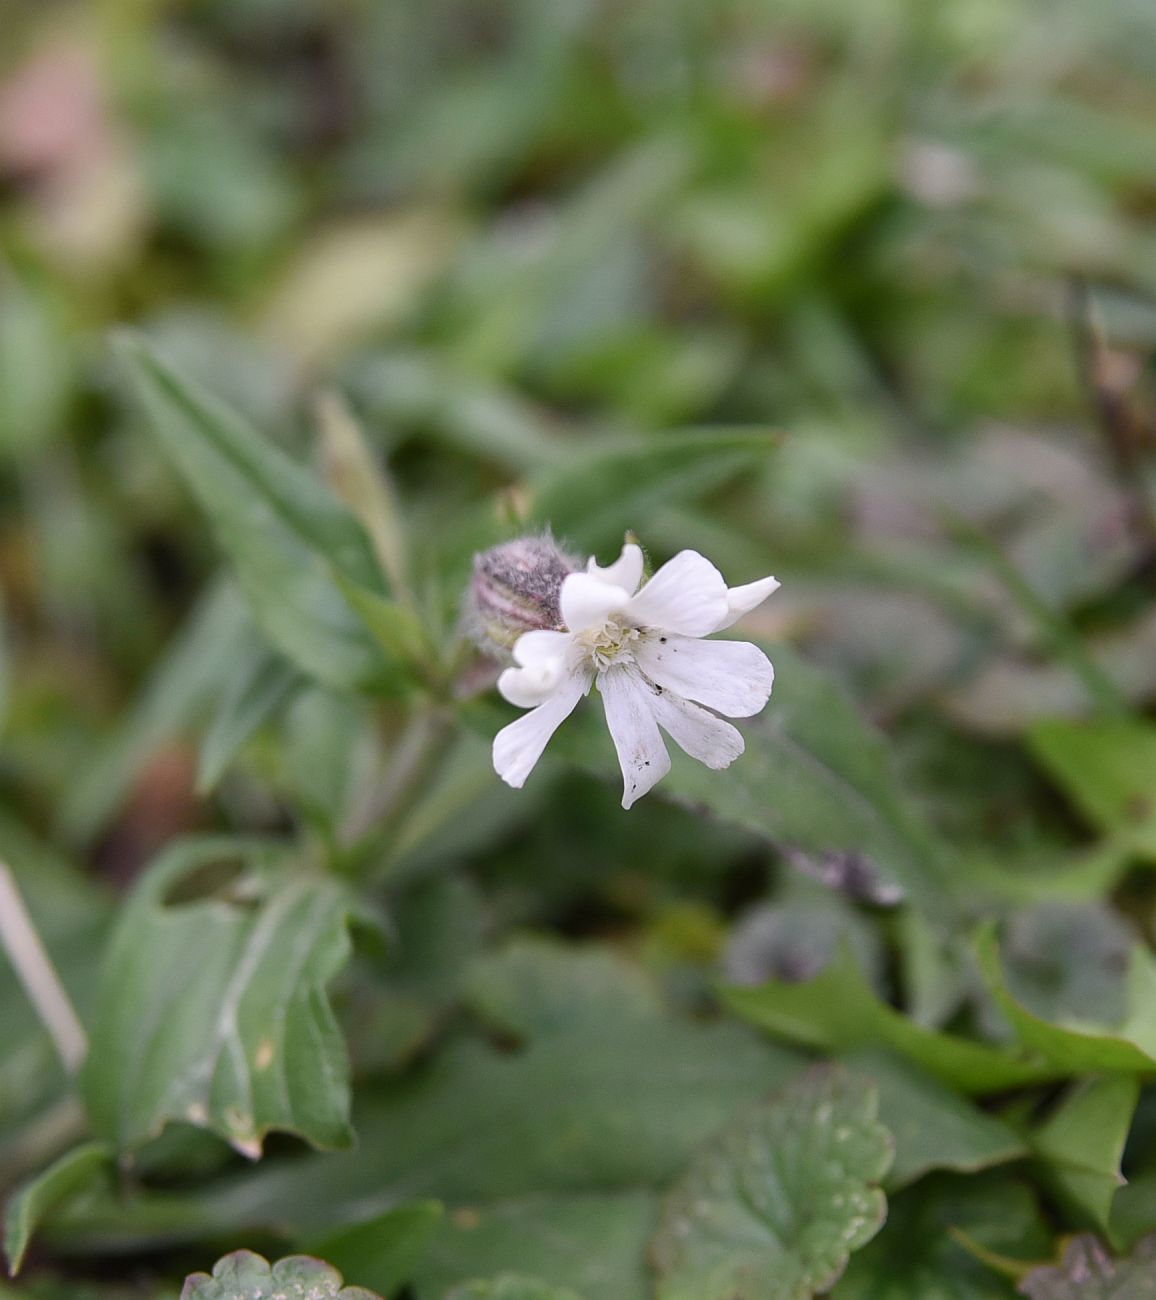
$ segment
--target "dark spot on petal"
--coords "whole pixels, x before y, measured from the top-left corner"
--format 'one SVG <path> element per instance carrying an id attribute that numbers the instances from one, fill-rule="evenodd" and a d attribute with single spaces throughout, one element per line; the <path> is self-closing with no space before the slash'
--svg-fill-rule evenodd
<path id="1" fill-rule="evenodd" d="M 666 644 L 667 642 L 667 637 L 663 636 L 659 638 L 661 644 Z"/>

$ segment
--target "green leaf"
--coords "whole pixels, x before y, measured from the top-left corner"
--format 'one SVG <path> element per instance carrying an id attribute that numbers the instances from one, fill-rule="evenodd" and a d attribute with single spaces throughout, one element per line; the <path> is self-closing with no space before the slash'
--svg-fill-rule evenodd
<path id="1" fill-rule="evenodd" d="M 12 1193 L 6 1207 L 4 1225 L 4 1249 L 7 1256 L 10 1276 L 16 1276 L 20 1271 L 27 1248 L 38 1225 L 54 1208 L 88 1185 L 100 1171 L 111 1168 L 113 1152 L 107 1143 L 96 1141 L 83 1144 L 62 1156 L 46 1169 Z"/>
<path id="2" fill-rule="evenodd" d="M 94 1130 L 123 1150 L 136 1147 L 174 1119 L 215 1131 L 245 1155 L 259 1156 L 265 1134 L 272 1129 L 291 1130 L 319 1147 L 344 1147 L 350 1143 L 348 1069 L 344 1045 L 324 990 L 349 955 L 349 898 L 337 882 L 262 861 L 260 848 L 244 841 L 200 839 L 178 843 L 154 863 L 138 883 L 121 916 L 107 955 L 83 1085 Z M 233 897 L 170 901 L 208 871 L 238 864 L 252 873 L 233 885 Z"/>
<path id="3" fill-rule="evenodd" d="M 572 1290 L 598 1300 L 647 1300 L 650 1290 L 645 1266 L 646 1246 L 656 1221 L 657 1199 L 652 1193 L 637 1192 L 543 1195 L 465 1207 L 454 1213 L 417 1270 L 415 1289 L 420 1300 L 442 1300 L 463 1283 L 516 1270 L 564 1293 Z"/>
<path id="4" fill-rule="evenodd" d="M 1050 1247 L 1050 1236 L 1043 1226 L 1035 1200 L 1027 1187 L 994 1174 L 966 1178 L 937 1174 L 889 1199 L 887 1224 L 865 1248 L 852 1256 L 846 1272 L 830 1295 L 837 1300 L 1010 1300 L 1014 1284 L 977 1258 L 966 1242 L 994 1255 L 1026 1262 L 1040 1258 Z"/>
<path id="5" fill-rule="evenodd" d="M 454 1290 L 448 1300 L 581 1300 L 577 1293 L 565 1288 L 559 1288 L 536 1279 L 514 1274 L 504 1274 L 492 1280 L 470 1282 Z"/>
<path id="6" fill-rule="evenodd" d="M 879 1118 L 895 1139 L 895 1159 L 885 1184 L 889 1192 L 908 1185 L 933 1170 L 975 1172 L 1027 1156 L 1027 1145 L 1010 1126 L 984 1111 L 954 1091 L 902 1059 L 877 1049 L 868 1049 L 844 1058 L 856 1074 L 874 1080 L 879 1092 Z"/>
<path id="7" fill-rule="evenodd" d="M 812 1070 L 775 1097 L 748 1111 L 707 1146 L 665 1198 L 661 1223 L 653 1245 L 659 1300 L 807 1300 L 817 1291 L 827 1290 L 844 1270 L 849 1254 L 869 1242 L 886 1218 L 886 1200 L 878 1184 L 892 1163 L 892 1137 L 877 1120 L 878 1096 L 875 1087 L 836 1069 Z"/>
<path id="8" fill-rule="evenodd" d="M 1087 722 L 1051 721 L 1034 726 L 1026 735 L 1030 751 L 1093 826 L 1130 847 L 1136 853 L 1156 861 L 1156 727 L 1139 719 Z"/>
<path id="9" fill-rule="evenodd" d="M 521 1039 L 595 1031 L 608 1014 L 617 1021 L 645 1023 L 662 1015 L 657 991 L 641 969 L 610 949 L 591 946 L 577 951 L 558 941 L 536 936 L 514 939 L 500 951 L 480 958 L 471 970 L 467 990 L 471 1003 L 500 1031 Z"/>
<path id="10" fill-rule="evenodd" d="M 1096 1228 L 1107 1234 L 1115 1194 L 1125 1181 L 1120 1172 L 1120 1163 L 1139 1096 L 1139 1080 L 1132 1075 L 1080 1081 L 1049 1116 L 1029 1134 L 1034 1153 L 1043 1162 L 1047 1179 L 1057 1197 L 1083 1220 L 1089 1220 Z"/>
<path id="11" fill-rule="evenodd" d="M 194 1273 L 186 1277 L 180 1300 L 381 1300 L 374 1293 L 357 1286 L 344 1287 L 341 1272 L 319 1259 L 304 1255 L 289 1256 L 270 1265 L 268 1260 L 248 1250 L 238 1250 L 222 1258 L 214 1265 L 212 1274 Z"/>
<path id="12" fill-rule="evenodd" d="M 382 579 L 371 544 L 360 523 L 301 468 L 198 385 L 178 375 L 140 339 L 122 335 L 119 351 L 153 430 L 207 514 L 262 630 L 282 653 L 312 677 L 342 687 L 379 684 L 388 679 L 388 666 L 378 646 L 341 592 L 339 581 L 382 595 Z"/>
<path id="13" fill-rule="evenodd" d="M 549 1193 L 632 1191 L 663 1186 L 683 1168 L 697 1147 L 740 1108 L 758 1100 L 800 1070 L 800 1056 L 765 1042 L 736 1023 L 696 1021 L 658 1006 L 647 1018 L 628 1012 L 630 997 L 610 985 L 599 1003 L 601 1014 L 551 1017 L 557 1028 L 535 1034 L 519 1051 L 500 1051 L 486 1041 L 454 1039 L 420 1069 L 366 1091 L 358 1113 L 356 1150 L 296 1160 L 290 1167 L 254 1169 L 211 1188 L 212 1212 L 233 1226 L 293 1225 L 300 1232 L 336 1225 L 361 1211 L 364 1204 L 431 1198 L 475 1210 L 497 1201 Z M 524 1266 L 515 1257 L 455 1275 L 455 1281 Z M 528 1271 L 555 1280 L 536 1264 Z"/>
<path id="14" fill-rule="evenodd" d="M 197 788 L 202 795 L 211 792 L 248 741 L 298 690 L 302 682 L 300 674 L 280 656 L 263 645 L 254 647 L 247 661 L 235 667 L 229 688 L 221 697 L 201 746 L 198 763 Z"/>
<path id="15" fill-rule="evenodd" d="M 1038 1016 L 1054 1023 L 1117 1023 L 1126 1015 L 1126 975 L 1135 939 L 1134 930 L 1106 901 L 1079 903 L 1049 901 L 1015 911 L 1003 921 L 1000 932 L 1004 975 L 1011 995 Z"/>
<path id="16" fill-rule="evenodd" d="M 773 982 L 754 988 L 727 987 L 721 991 L 725 1001 L 737 1014 L 771 1032 L 822 1051 L 837 1052 L 882 1044 L 918 1065 L 952 1089 L 966 1093 L 982 1094 L 1023 1086 L 1059 1077 L 1064 1070 L 1041 1063 L 1025 1052 L 1008 1050 L 924 1027 L 880 1000 L 870 988 L 849 954 L 845 952 L 814 979 L 803 983 Z"/>
<path id="17" fill-rule="evenodd" d="M 574 545 L 592 550 L 621 545 L 624 528 L 642 529 L 654 510 L 688 498 L 698 499 L 716 487 L 765 462 L 778 446 L 779 436 L 761 428 L 720 428 L 671 432 L 631 443 L 619 439 L 609 448 L 583 456 L 531 483 L 532 517 Z"/>
<path id="18" fill-rule="evenodd" d="M 442 1223 L 444 1209 L 438 1201 L 424 1201 L 398 1206 L 365 1221 L 338 1230 L 310 1243 L 307 1248 L 309 1253 L 330 1261 L 348 1277 L 353 1277 L 385 1296 L 392 1295 L 411 1279 L 418 1263 Z"/>
<path id="19" fill-rule="evenodd" d="M 1118 1026 L 1110 1027 L 1075 1021 L 1054 1025 L 1025 1006 L 1012 995 L 1003 972 L 995 926 L 990 924 L 982 931 L 977 942 L 977 958 L 987 986 L 1024 1047 L 1034 1051 L 1061 1073 L 1103 1072 L 1148 1073 L 1156 1066 L 1156 958 L 1145 948 L 1137 944 L 1130 953 L 1125 992 L 1125 1017 Z"/>
<path id="20" fill-rule="evenodd" d="M 1094 1236 L 1085 1234 L 1072 1239 L 1066 1247 L 1059 1265 L 1033 1269 L 1022 1281 L 1019 1291 L 1030 1300 L 1152 1300 L 1156 1295 L 1156 1233 L 1138 1242 L 1130 1257 L 1114 1260 Z"/>
<path id="21" fill-rule="evenodd" d="M 766 648 L 776 669 L 775 689 L 763 714 L 741 723 L 747 750 L 725 773 L 714 772 L 676 751 L 672 753 L 673 767 L 656 792 L 771 840 L 776 844 L 822 857 L 843 854 L 865 860 L 933 916 L 943 916 L 954 887 L 942 847 L 910 805 L 882 736 L 867 724 L 831 678 L 782 645 Z M 553 748 L 598 775 L 618 772 L 602 718 L 597 716 L 597 701 L 590 700 L 559 732 Z"/>

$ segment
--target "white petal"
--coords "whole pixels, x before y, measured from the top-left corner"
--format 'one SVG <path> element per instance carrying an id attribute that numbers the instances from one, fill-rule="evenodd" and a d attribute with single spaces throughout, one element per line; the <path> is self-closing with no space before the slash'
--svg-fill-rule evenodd
<path id="1" fill-rule="evenodd" d="M 577 633 L 592 627 L 601 626 L 611 614 L 620 610 L 630 601 L 629 593 L 623 588 L 609 584 L 589 574 L 573 573 L 564 578 L 560 591 L 559 602 L 563 621 L 570 632 Z"/>
<path id="2" fill-rule="evenodd" d="M 521 635 L 513 647 L 513 657 L 518 665 L 529 666 L 547 663 L 564 664 L 573 639 L 568 633 L 548 630 L 534 630 Z"/>
<path id="3" fill-rule="evenodd" d="M 637 544 L 629 543 L 624 545 L 617 561 L 606 567 L 598 566 L 593 556 L 589 559 L 587 567 L 588 573 L 607 583 L 617 586 L 632 594 L 637 590 L 643 574 L 644 560 L 642 549 Z"/>
<path id="4" fill-rule="evenodd" d="M 573 710 L 589 687 L 590 679 L 587 674 L 575 674 L 565 677 L 557 690 L 549 699 L 498 732 L 493 741 L 493 761 L 496 772 L 510 786 L 520 788 L 537 762 L 549 740 L 557 728 Z"/>
<path id="5" fill-rule="evenodd" d="M 750 716 L 759 712 L 767 702 L 773 685 L 773 667 L 760 648 L 746 642 L 732 641 L 707 641 L 672 635 L 644 637 L 634 647 L 635 659 L 646 676 L 662 687 L 731 717 Z"/>
<path id="6" fill-rule="evenodd" d="M 624 782 L 623 808 L 629 809 L 636 800 L 646 793 L 670 770 L 670 760 L 651 708 L 652 690 L 636 670 L 621 666 L 611 668 L 600 675 L 597 685 L 602 696 L 607 724 L 617 752 Z"/>
<path id="7" fill-rule="evenodd" d="M 724 619 L 714 630 L 718 631 L 730 627 L 741 617 L 755 608 L 780 587 L 779 581 L 772 576 L 757 581 L 728 589 L 727 594 L 728 612 Z"/>
<path id="8" fill-rule="evenodd" d="M 563 670 L 560 662 L 546 662 L 526 667 L 514 667 L 505 669 L 498 678 L 497 685 L 499 692 L 508 702 L 522 708 L 532 708 L 542 704 L 556 691 L 561 681 Z"/>
<path id="9" fill-rule="evenodd" d="M 716 770 L 727 767 L 744 752 L 745 745 L 742 735 L 731 724 L 671 691 L 656 687 L 656 692 L 650 704 L 657 722 L 685 752 L 693 758 Z"/>
<path id="10" fill-rule="evenodd" d="M 625 610 L 626 617 L 639 626 L 652 627 L 692 636 L 703 636 L 714 630 L 728 612 L 726 584 L 717 568 L 696 551 L 684 550 L 660 568 L 630 601 Z"/>

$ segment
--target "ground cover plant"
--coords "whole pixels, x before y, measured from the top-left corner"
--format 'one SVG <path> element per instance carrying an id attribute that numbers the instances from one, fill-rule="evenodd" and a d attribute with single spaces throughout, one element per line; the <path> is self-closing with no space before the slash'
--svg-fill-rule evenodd
<path id="1" fill-rule="evenodd" d="M 6 1300 L 305 1297 L 350 1300 L 1093 1299 L 1156 1296 L 1156 394 L 1155 11 L 1144 2 L 843 0 L 430 0 L 422 5 L 361 0 L 0 0 L 0 1154 Z"/>

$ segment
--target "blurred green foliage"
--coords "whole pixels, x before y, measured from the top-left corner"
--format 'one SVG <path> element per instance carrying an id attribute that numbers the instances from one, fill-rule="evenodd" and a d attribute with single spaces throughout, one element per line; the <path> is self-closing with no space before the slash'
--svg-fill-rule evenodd
<path id="1" fill-rule="evenodd" d="M 291 1253 L 310 1250 L 383 1295 L 607 1300 L 835 1297 L 1099 1297 L 1085 1265 L 1146 1285 L 1156 1221 L 1156 1005 L 1153 988 L 1156 644 L 1156 10 L 1145 0 L 622 0 L 0 0 L 0 847 L 92 1040 L 82 1089 L 66 1078 L 6 962 L 0 961 L 0 1162 L 14 1294 L 44 1300 L 171 1295 L 186 1272 L 203 1288 Z M 784 589 L 742 625 L 773 652 L 779 681 L 738 765 L 722 774 L 683 764 L 627 816 L 618 808 L 608 741 L 588 709 L 561 734 L 524 792 L 498 784 L 488 741 L 507 716 L 456 630 L 473 553 L 540 525 L 607 562 L 630 529 L 658 561 L 689 545 L 738 583 L 775 571 Z M 874 1154 L 851 1187 L 867 1217 L 829 1214 L 829 1145 L 839 1130 Z M 832 1078 L 859 1099 L 833 1114 Z"/>

